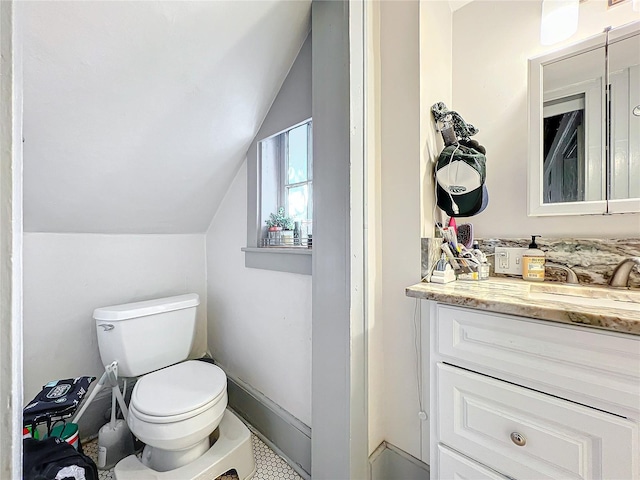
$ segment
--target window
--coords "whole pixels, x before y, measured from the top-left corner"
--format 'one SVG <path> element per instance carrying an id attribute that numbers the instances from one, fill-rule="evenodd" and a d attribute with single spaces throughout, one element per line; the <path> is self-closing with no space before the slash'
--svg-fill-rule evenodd
<path id="1" fill-rule="evenodd" d="M 285 172 L 281 195 L 285 210 L 292 219 L 300 222 L 311 221 L 313 204 L 312 197 L 312 167 L 311 122 L 306 122 L 280 135 L 284 135 L 285 153 L 283 160 L 283 171 Z"/>
<path id="2" fill-rule="evenodd" d="M 312 122 L 308 120 L 285 131 L 261 141 L 258 146 L 260 161 L 260 226 L 257 245 L 265 247 L 307 247 L 312 234 L 313 199 Z M 284 208 L 284 215 L 292 220 L 292 224 L 284 226 L 284 231 L 270 231 L 266 223 L 271 214 L 277 213 L 280 208 Z"/>

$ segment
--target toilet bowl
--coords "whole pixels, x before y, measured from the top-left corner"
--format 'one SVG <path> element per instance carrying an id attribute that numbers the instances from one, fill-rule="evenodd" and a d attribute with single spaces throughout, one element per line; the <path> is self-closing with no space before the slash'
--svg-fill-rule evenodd
<path id="1" fill-rule="evenodd" d="M 157 471 L 166 471 L 181 467 L 209 449 L 209 436 L 218 426 L 227 407 L 226 376 L 222 370 L 215 365 L 201 361 L 191 360 L 144 375 L 136 384 L 132 393 L 127 422 L 132 433 L 146 445 L 142 458 L 144 464 Z"/>
<path id="2" fill-rule="evenodd" d="M 138 378 L 133 390 L 127 416 L 127 423 L 132 433 L 145 444 L 141 457 L 129 456 L 118 463 L 114 470 L 117 479 L 179 479 L 214 478 L 234 468 L 242 480 L 249 478 L 256 472 L 249 429 L 227 409 L 226 375 L 219 367 L 206 361 L 187 360 L 195 330 L 195 312 L 200 299 L 196 293 L 95 309 L 94 314 L 101 358 L 105 366 L 116 362 L 120 376 Z M 212 435 L 217 428 L 217 436 Z"/>
<path id="3" fill-rule="evenodd" d="M 252 448 L 251 435 L 247 427 L 228 409 L 223 416 L 218 429 L 218 437 L 214 444 L 203 454 L 194 460 L 183 466 L 173 470 L 161 472 L 152 469 L 142 463 L 141 459 L 132 455 L 120 461 L 114 468 L 114 480 L 167 480 L 214 479 L 231 470 L 235 470 L 240 480 L 247 480 L 254 476 L 256 469 Z"/>

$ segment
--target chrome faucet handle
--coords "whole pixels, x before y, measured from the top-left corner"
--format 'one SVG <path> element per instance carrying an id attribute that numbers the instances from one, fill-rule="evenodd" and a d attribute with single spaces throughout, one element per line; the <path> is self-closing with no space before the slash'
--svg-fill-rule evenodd
<path id="1" fill-rule="evenodd" d="M 577 276 L 575 272 L 570 268 L 564 265 L 546 262 L 544 267 L 549 267 L 556 268 L 562 270 L 566 273 L 566 278 L 565 283 L 579 285 L 579 281 Z"/>
<path id="2" fill-rule="evenodd" d="M 640 257 L 629 257 L 624 259 L 616 266 L 608 283 L 609 287 L 620 288 L 628 288 L 630 274 L 634 266 L 640 266 Z"/>

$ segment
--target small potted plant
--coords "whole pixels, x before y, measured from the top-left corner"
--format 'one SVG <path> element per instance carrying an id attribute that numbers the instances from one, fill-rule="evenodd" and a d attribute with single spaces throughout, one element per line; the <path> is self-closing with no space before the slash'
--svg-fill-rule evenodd
<path id="1" fill-rule="evenodd" d="M 293 243 L 293 233 L 291 232 L 291 235 L 283 234 L 282 230 L 287 231 L 292 231 L 294 224 L 293 220 L 289 217 L 285 215 L 284 207 L 279 207 L 276 213 L 271 213 L 266 221 L 265 221 L 268 228 L 269 245 L 280 245 L 287 242 L 288 237 L 291 237 L 291 243 Z"/>

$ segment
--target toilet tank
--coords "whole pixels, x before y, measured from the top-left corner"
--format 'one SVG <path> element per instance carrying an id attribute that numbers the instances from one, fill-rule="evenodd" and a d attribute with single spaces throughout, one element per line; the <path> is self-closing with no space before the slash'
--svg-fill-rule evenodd
<path id="1" fill-rule="evenodd" d="M 199 297 L 196 293 L 99 308 L 94 310 L 93 317 L 96 322 L 98 345 L 102 361 L 105 366 L 117 360 L 118 366 L 118 375 L 125 377 L 136 377 L 185 360 L 190 352 L 195 330 L 196 318 L 196 310 L 199 303 Z"/>

